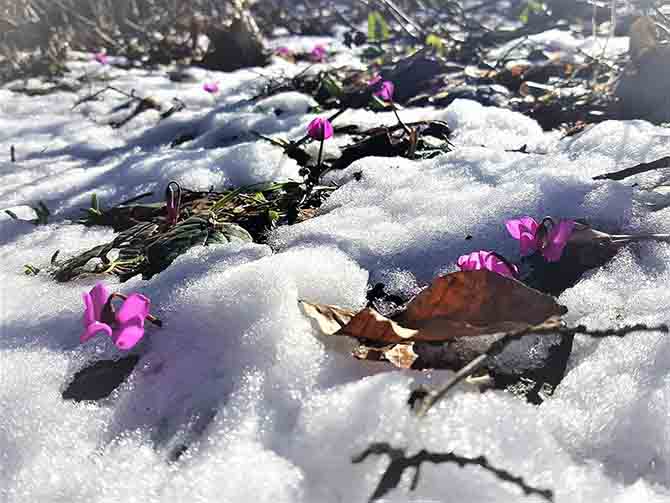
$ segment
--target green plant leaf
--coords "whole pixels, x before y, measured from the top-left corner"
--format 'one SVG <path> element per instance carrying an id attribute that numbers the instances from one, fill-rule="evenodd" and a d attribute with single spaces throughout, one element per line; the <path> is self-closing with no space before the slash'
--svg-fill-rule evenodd
<path id="1" fill-rule="evenodd" d="M 368 14 L 368 41 L 384 41 L 390 37 L 390 29 L 388 24 L 383 17 L 378 11 L 373 11 Z"/>

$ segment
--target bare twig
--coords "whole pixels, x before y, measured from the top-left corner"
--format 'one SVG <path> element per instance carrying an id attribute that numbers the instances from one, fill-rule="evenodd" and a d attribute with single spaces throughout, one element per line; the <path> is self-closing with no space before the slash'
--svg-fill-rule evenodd
<path id="1" fill-rule="evenodd" d="M 601 180 L 605 179 L 616 180 L 621 180 L 631 176 L 649 171 L 666 168 L 670 167 L 670 156 L 667 156 L 648 163 L 642 163 L 638 165 L 618 171 L 599 175 L 593 178 L 595 180 Z"/>
<path id="2" fill-rule="evenodd" d="M 407 456 L 402 449 L 392 447 L 389 443 L 380 442 L 371 444 L 364 452 L 352 458 L 352 463 L 362 463 L 369 455 L 389 455 L 391 461 L 374 492 L 369 499 L 370 502 L 380 499 L 391 490 L 397 487 L 405 470 L 409 468 L 414 468 L 414 476 L 411 486 L 411 491 L 416 488 L 419 480 L 421 464 L 425 462 L 436 463 L 454 463 L 462 467 L 469 466 L 478 466 L 494 475 L 501 480 L 512 483 L 518 487 L 527 495 L 538 495 L 549 501 L 553 501 L 553 491 L 548 489 L 540 489 L 532 486 L 525 482 L 523 478 L 515 476 L 506 470 L 494 467 L 484 456 L 480 456 L 472 458 L 458 455 L 452 452 L 446 453 L 434 453 L 423 449 L 412 456 Z"/>
<path id="3" fill-rule="evenodd" d="M 651 332 L 659 331 L 667 334 L 669 330 L 667 325 L 652 327 L 642 324 L 627 326 L 616 329 L 590 330 L 582 325 L 574 327 L 566 327 L 557 319 L 550 319 L 543 323 L 520 330 L 507 333 L 491 344 L 486 351 L 462 368 L 442 387 L 431 391 L 425 396 L 418 411 L 418 416 L 425 416 L 429 409 L 445 396 L 449 391 L 464 379 L 472 374 L 481 367 L 489 358 L 499 354 L 512 342 L 528 335 L 557 334 L 565 336 L 581 334 L 596 338 L 613 337 L 622 337 L 631 333 L 640 331 Z"/>

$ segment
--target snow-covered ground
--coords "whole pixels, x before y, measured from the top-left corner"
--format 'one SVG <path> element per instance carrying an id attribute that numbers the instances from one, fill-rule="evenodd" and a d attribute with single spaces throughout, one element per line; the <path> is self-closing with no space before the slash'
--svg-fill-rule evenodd
<path id="1" fill-rule="evenodd" d="M 410 294 L 437 274 L 454 270 L 459 254 L 484 248 L 515 257 L 518 244 L 504 233 L 504 220 L 521 215 L 587 217 L 603 230 L 670 232 L 670 209 L 651 212 L 646 205 L 659 199 L 640 189 L 661 179 L 657 171 L 621 182 L 592 180 L 592 176 L 670 155 L 670 131 L 641 121 L 602 123 L 563 141 L 558 133 L 544 134 L 533 119 L 459 99 L 446 109 L 406 109 L 403 119 L 444 118 L 454 130 L 455 152 L 424 162 L 393 158 L 365 158 L 331 178 L 342 184 L 311 221 L 277 230 L 267 244 L 196 247 L 148 282 L 135 278 L 115 289 L 147 295 L 165 327 L 154 329 L 135 351 L 142 357 L 131 377 L 110 398 L 94 404 L 62 400 L 61 393 L 76 371 L 96 360 L 120 356 L 106 336 L 80 346 L 81 293 L 91 288 L 93 279 L 59 285 L 46 274 L 24 276 L 23 264 L 46 265 L 56 249 L 65 257 L 110 239 L 112 230 L 72 224 L 95 192 L 106 206 L 154 189 L 159 195 L 171 178 L 192 189 L 298 178 L 298 166 L 273 145 L 255 140 L 250 131 L 292 139 L 301 137 L 313 116 L 311 98 L 292 92 L 247 104 L 269 74 L 296 71 L 280 60 L 270 68 L 219 75 L 191 69 L 192 83 L 173 83 L 161 72 L 106 70 L 116 86 L 167 101 L 178 96 L 188 108 L 156 126 L 157 115 L 150 111 L 118 131 L 93 122 L 114 104 L 112 97 L 71 110 L 76 97 L 66 92 L 32 98 L 0 88 L 0 206 L 29 218 L 29 206 L 43 200 L 53 214 L 49 225 L 38 227 L 0 214 L 0 501 L 7 502 L 356 502 L 368 500 L 388 463 L 388 457 L 371 457 L 360 465 L 350 461 L 372 441 L 387 441 L 412 453 L 422 449 L 486 458 L 536 486 L 554 489 L 557 502 L 670 502 L 670 339 L 654 332 L 596 341 L 577 336 L 567 375 L 552 399 L 536 407 L 499 390 L 482 394 L 464 385 L 421 421 L 406 406 L 409 389 L 419 383 L 442 383 L 450 373 L 402 371 L 345 356 L 319 337 L 298 307 L 298 298 L 355 308 L 364 305 L 367 285 L 383 280 L 389 291 Z M 590 273 L 558 299 L 570 309 L 566 320 L 600 329 L 635 322 L 670 323 L 670 248 L 662 243 L 624 248 L 607 267 Z M 542 501 L 478 468 L 424 464 L 416 491 L 408 492 L 412 473 L 383 501 L 488 502 Z M 394 115 L 352 110 L 338 119 L 339 125 L 395 123 Z M 183 133 L 197 133 L 198 139 L 171 149 L 168 143 Z M 204 81 L 218 80 L 221 93 L 213 98 L 201 89 Z M 326 155 L 335 155 L 346 137 L 327 143 Z M 91 63 L 72 62 L 79 71 L 95 71 Z M 177 461 L 169 456 L 182 445 L 190 446 Z M 531 154 L 504 152 L 527 144 Z M 10 145 L 15 145 L 17 163 L 9 163 Z"/>

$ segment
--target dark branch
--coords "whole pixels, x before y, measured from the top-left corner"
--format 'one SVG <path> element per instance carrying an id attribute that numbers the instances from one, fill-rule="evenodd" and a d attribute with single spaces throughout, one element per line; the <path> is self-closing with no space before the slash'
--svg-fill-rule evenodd
<path id="1" fill-rule="evenodd" d="M 397 486 L 400 481 L 405 470 L 413 467 L 415 471 L 411 486 L 412 491 L 418 486 L 421 464 L 425 462 L 436 463 L 454 463 L 462 468 L 469 465 L 478 466 L 494 475 L 501 480 L 512 483 L 521 489 L 525 495 L 538 495 L 549 501 L 553 501 L 553 491 L 548 489 L 540 489 L 529 485 L 520 477 L 515 476 L 506 470 L 492 466 L 484 456 L 472 458 L 458 455 L 452 452 L 448 453 L 434 453 L 423 449 L 413 456 L 407 456 L 402 449 L 392 447 L 388 443 L 381 442 L 371 444 L 365 451 L 352 459 L 352 463 L 361 463 L 371 455 L 387 455 L 392 459 L 375 490 L 369 500 L 370 502 L 380 499 Z"/>
<path id="2" fill-rule="evenodd" d="M 669 329 L 667 325 L 652 327 L 642 324 L 627 326 L 616 329 L 590 330 L 582 325 L 575 327 L 566 327 L 557 319 L 551 319 L 541 324 L 505 334 L 489 346 L 488 350 L 480 355 L 458 371 L 445 385 L 440 388 L 430 391 L 421 402 L 418 412 L 419 416 L 424 416 L 432 406 L 445 396 L 456 385 L 482 367 L 486 360 L 501 353 L 510 343 L 528 335 L 557 334 L 565 336 L 581 334 L 596 338 L 613 337 L 622 337 L 631 333 L 643 331 L 668 333 Z"/>
<path id="3" fill-rule="evenodd" d="M 631 176 L 649 171 L 666 168 L 670 167 L 670 156 L 664 157 L 648 163 L 642 163 L 638 165 L 615 172 L 606 173 L 592 178 L 595 180 L 601 180 L 605 179 L 616 180 L 621 180 Z"/>

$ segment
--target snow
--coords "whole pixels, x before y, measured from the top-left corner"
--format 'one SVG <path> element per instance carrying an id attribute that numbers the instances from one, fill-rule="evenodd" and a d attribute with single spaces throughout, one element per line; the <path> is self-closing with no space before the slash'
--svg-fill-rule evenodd
<path id="1" fill-rule="evenodd" d="M 341 184 L 314 219 L 274 231 L 269 245 L 237 244 L 192 249 L 148 282 L 136 278 L 115 288 L 125 293 L 138 291 L 152 298 L 152 311 L 166 323 L 162 329 L 149 328 L 146 340 L 134 351 L 142 357 L 131 377 L 107 399 L 96 403 L 65 402 L 60 395 L 77 371 L 96 360 L 121 356 L 104 336 L 79 346 L 81 293 L 94 285 L 93 278 L 59 285 L 44 273 L 26 277 L 23 264 L 46 265 L 56 249 L 66 256 L 111 239 L 112 230 L 72 224 L 95 191 L 106 206 L 150 190 L 161 192 L 171 178 L 196 189 L 297 178 L 297 164 L 283 157 L 279 148 L 254 138 L 250 130 L 296 140 L 314 115 L 310 97 L 289 93 L 250 103 L 263 79 L 251 70 L 220 74 L 191 70 L 194 81 L 175 83 L 159 72 L 107 70 L 117 87 L 153 95 L 163 100 L 182 99 L 188 108 L 156 126 L 156 116 L 149 112 L 117 131 L 91 121 L 121 99 L 111 96 L 73 110 L 74 95 L 63 93 L 31 98 L 0 89 L 0 153 L 15 145 L 18 162 L 0 161 L 0 201 L 25 219 L 40 199 L 52 210 L 51 223 L 42 227 L 0 216 L 0 316 L 0 500 L 13 503 L 28 501 L 107 502 L 331 502 L 368 500 L 388 463 L 388 458 L 372 456 L 359 465 L 350 461 L 373 441 L 385 441 L 414 453 L 421 449 L 487 457 L 491 464 L 523 477 L 529 484 L 554 489 L 557 501 L 667 501 L 670 496 L 670 377 L 670 339 L 654 332 L 598 341 L 578 336 L 565 379 L 552 399 L 536 407 L 499 390 L 480 393 L 464 385 L 421 421 L 405 405 L 410 389 L 421 383 L 443 383 L 450 373 L 401 371 L 344 356 L 338 343 L 320 337 L 298 308 L 298 299 L 358 308 L 364 305 L 367 285 L 383 280 L 391 293 L 411 294 L 437 274 L 455 270 L 457 256 L 483 247 L 514 257 L 517 243 L 506 235 L 503 220 L 519 215 L 588 217 L 605 230 L 670 232 L 667 209 L 651 213 L 647 202 L 661 198 L 639 189 L 661 182 L 662 173 L 653 172 L 620 182 L 591 180 L 594 175 L 668 155 L 668 130 L 640 121 L 602 123 L 566 140 L 518 114 L 458 99 L 445 109 L 407 109 L 400 112 L 405 120 L 445 119 L 454 130 L 455 151 L 428 161 L 367 157 L 330 178 Z M 662 243 L 624 248 L 607 267 L 592 272 L 561 296 L 569 322 L 602 329 L 628 323 L 670 323 L 670 248 Z M 383 501 L 542 501 L 478 468 L 424 464 L 416 491 L 409 493 L 410 473 Z M 338 119 L 339 125 L 393 123 L 393 114 L 351 110 Z M 221 93 L 213 98 L 200 89 L 204 78 L 220 81 Z M 169 142 L 186 131 L 201 135 L 195 140 L 170 149 Z M 290 67 L 279 61 L 262 73 L 285 72 Z M 331 156 L 346 137 L 326 145 Z M 527 144 L 530 154 L 506 152 Z M 72 64 L 87 72 L 93 66 L 80 61 Z"/>

